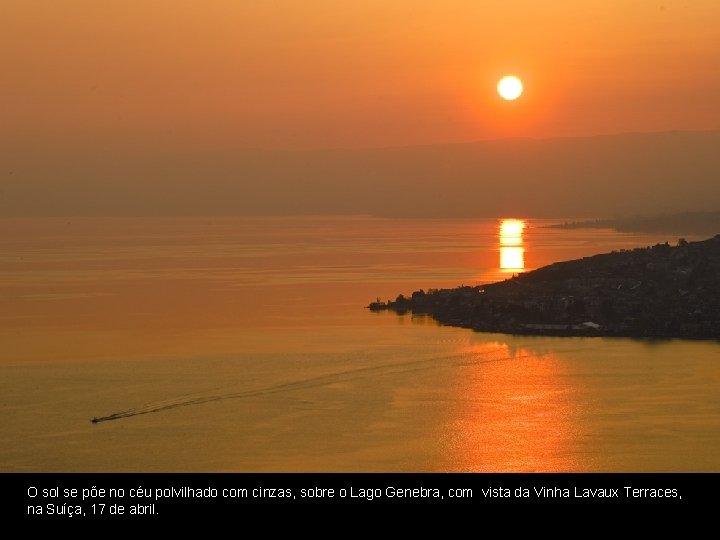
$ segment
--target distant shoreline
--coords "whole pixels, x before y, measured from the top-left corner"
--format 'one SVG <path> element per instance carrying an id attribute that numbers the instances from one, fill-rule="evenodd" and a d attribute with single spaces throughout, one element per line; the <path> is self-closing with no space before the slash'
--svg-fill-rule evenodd
<path id="1" fill-rule="evenodd" d="M 547 225 L 548 228 L 568 229 L 611 228 L 621 232 L 650 233 L 670 233 L 678 235 L 712 235 L 720 233 L 720 211 L 696 211 L 654 216 L 639 216 L 609 219 L 602 219 L 578 221 Z"/>

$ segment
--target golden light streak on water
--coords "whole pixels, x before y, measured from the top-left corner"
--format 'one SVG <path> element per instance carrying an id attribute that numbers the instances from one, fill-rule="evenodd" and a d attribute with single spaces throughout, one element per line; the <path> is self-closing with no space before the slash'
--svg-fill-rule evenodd
<path id="1" fill-rule="evenodd" d="M 525 222 L 517 219 L 505 219 L 500 222 L 499 233 L 500 269 L 504 271 L 523 271 L 525 268 L 524 256 L 525 250 L 523 240 L 523 231 L 525 227 Z"/>

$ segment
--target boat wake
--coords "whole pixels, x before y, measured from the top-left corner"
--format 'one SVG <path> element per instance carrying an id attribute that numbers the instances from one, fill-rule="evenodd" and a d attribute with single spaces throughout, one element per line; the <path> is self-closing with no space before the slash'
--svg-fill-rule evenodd
<path id="1" fill-rule="evenodd" d="M 470 364 L 490 363 L 505 361 L 516 361 L 526 358 L 537 358 L 545 355 L 541 353 L 517 354 L 495 358 L 486 358 L 478 361 L 476 356 L 465 352 L 441 357 L 435 357 L 411 361 L 352 369 L 300 380 L 292 381 L 262 388 L 194 397 L 190 398 L 186 396 L 173 400 L 159 401 L 102 416 L 93 417 L 90 422 L 94 424 L 123 419 L 180 408 L 227 400 L 251 398 L 316 387 L 383 374 L 401 373 L 420 370 L 435 369 L 452 365 L 462 366 Z"/>

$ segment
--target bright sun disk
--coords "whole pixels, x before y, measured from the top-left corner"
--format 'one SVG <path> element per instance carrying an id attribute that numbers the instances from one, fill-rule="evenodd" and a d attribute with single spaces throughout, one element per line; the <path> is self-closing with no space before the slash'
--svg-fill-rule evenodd
<path id="1" fill-rule="evenodd" d="M 497 83 L 497 91 L 502 98 L 506 100 L 515 100 L 523 93 L 523 85 L 520 79 L 513 75 L 506 75 Z"/>

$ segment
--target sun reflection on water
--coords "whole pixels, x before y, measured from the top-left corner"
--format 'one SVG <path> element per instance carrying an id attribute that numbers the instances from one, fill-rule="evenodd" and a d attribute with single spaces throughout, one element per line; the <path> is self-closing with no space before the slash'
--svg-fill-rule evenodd
<path id="1" fill-rule="evenodd" d="M 524 257 L 525 249 L 523 243 L 523 231 L 525 227 L 525 222 L 517 219 L 505 219 L 501 221 L 499 228 L 500 258 L 500 269 L 505 272 L 512 272 L 523 271 L 525 268 Z"/>
<path id="2" fill-rule="evenodd" d="M 578 433 L 575 387 L 568 380 L 563 363 L 555 354 L 532 351 L 508 343 L 487 342 L 467 348 L 466 352 L 468 361 L 458 382 L 454 411 L 446 435 L 446 455 L 449 469 L 470 472 L 552 472 L 584 470 L 587 466 L 578 456 L 576 449 Z"/>

